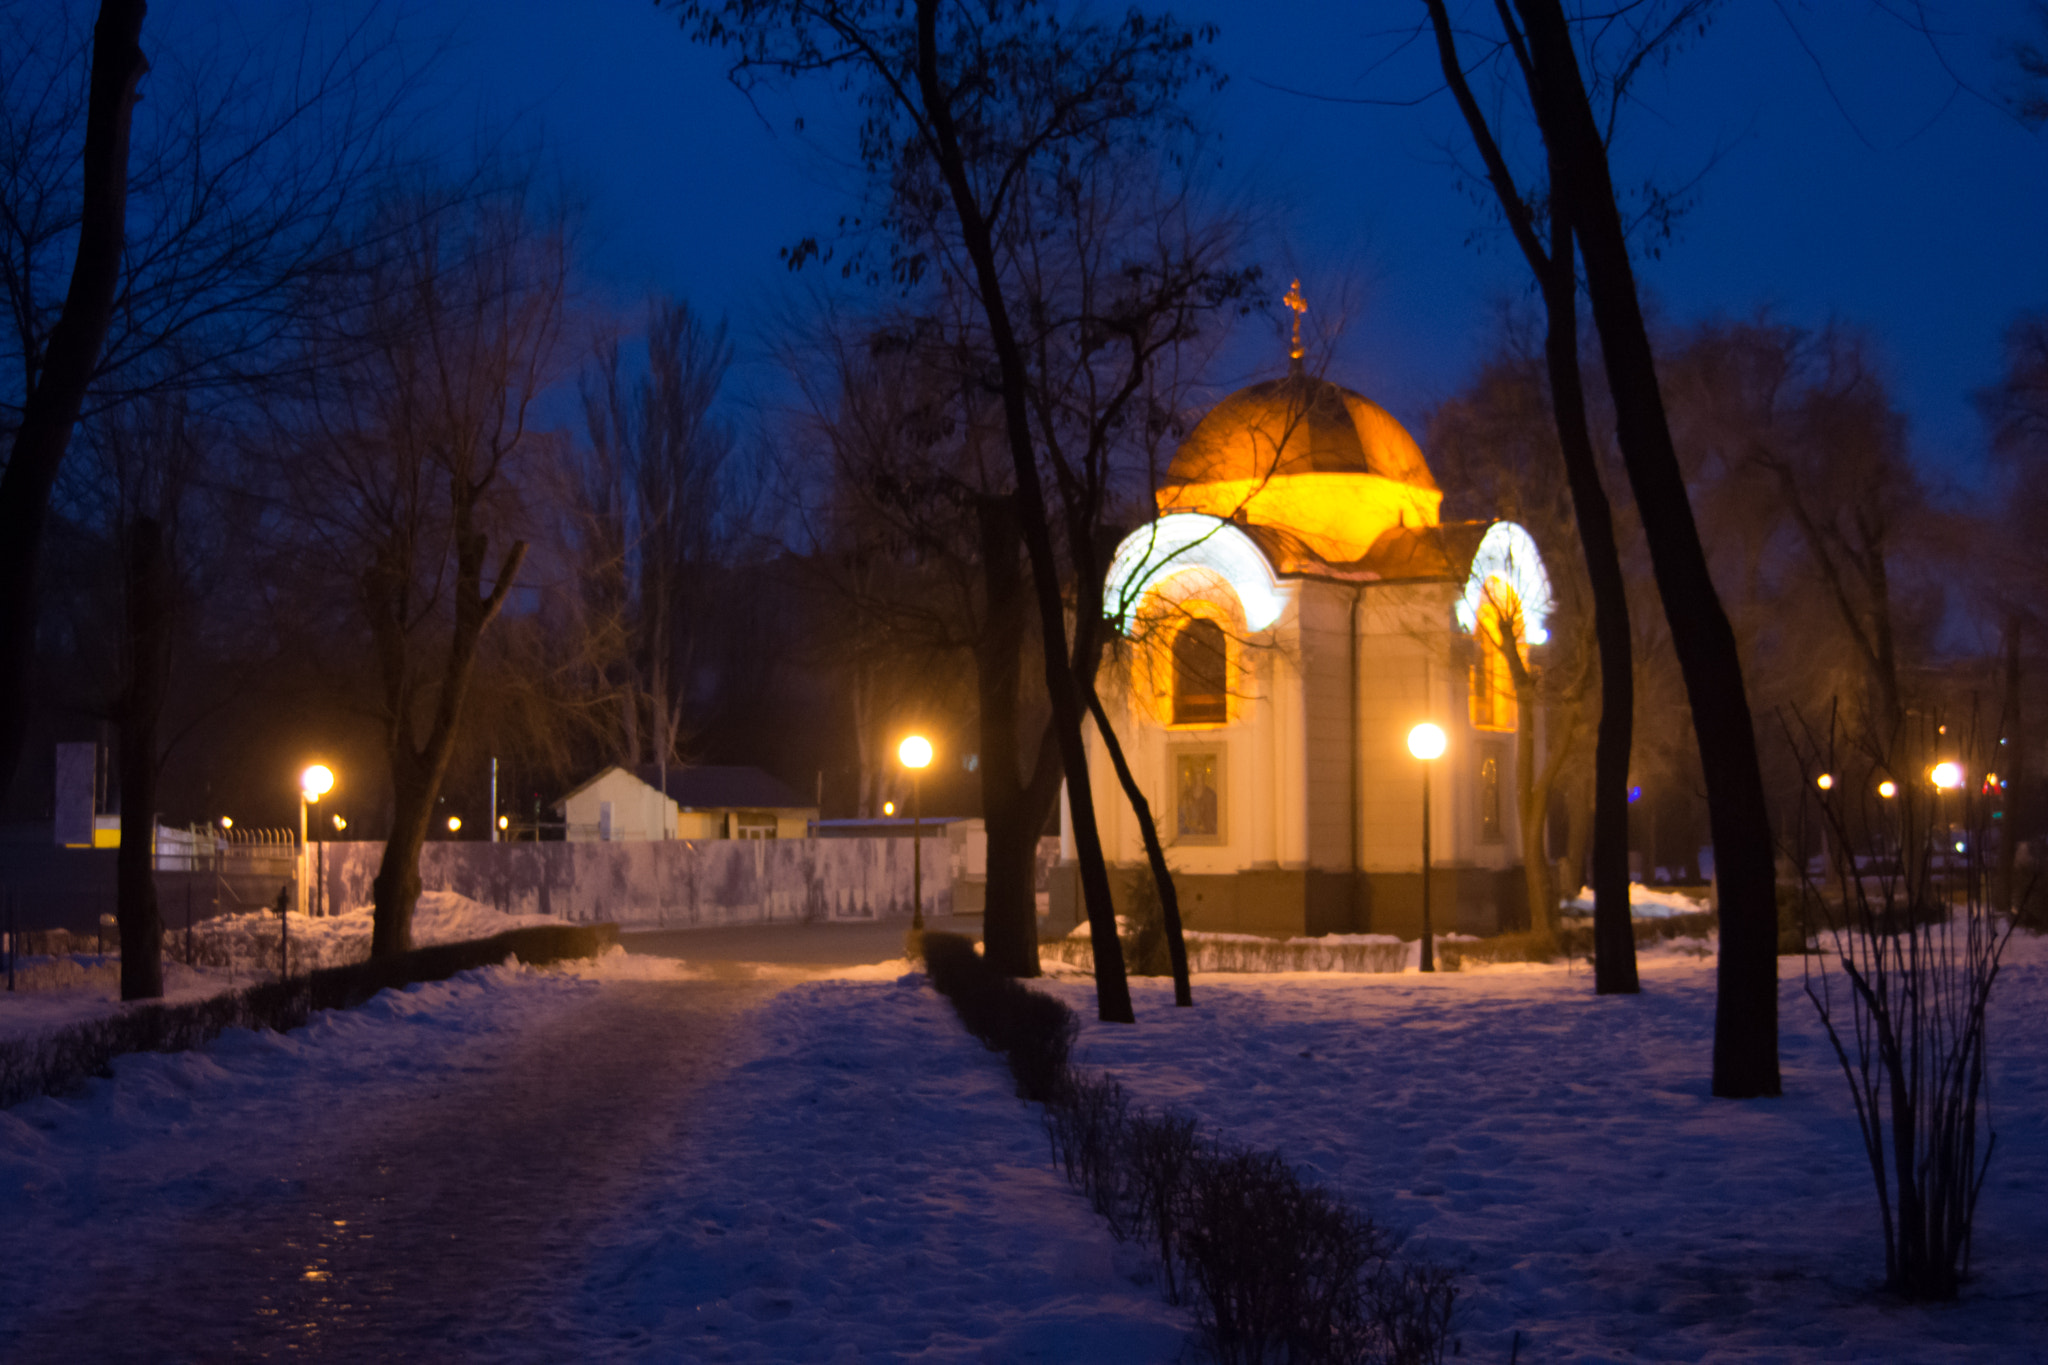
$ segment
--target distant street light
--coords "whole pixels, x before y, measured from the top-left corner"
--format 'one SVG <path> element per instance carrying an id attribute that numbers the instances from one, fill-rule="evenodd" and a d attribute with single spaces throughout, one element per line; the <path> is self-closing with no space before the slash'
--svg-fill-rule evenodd
<path id="1" fill-rule="evenodd" d="M 300 777 L 298 907 L 300 914 L 311 914 L 310 880 L 314 870 L 308 842 L 308 808 L 335 787 L 335 774 L 326 765 L 315 763 L 304 769 Z M 288 916 L 281 916 L 281 976 L 289 978 Z M 324 858 L 319 868 L 324 872 Z"/>
<path id="2" fill-rule="evenodd" d="M 450 833 L 458 833 L 463 825 L 460 816 L 452 815 L 447 818 L 447 827 Z"/>
<path id="3" fill-rule="evenodd" d="M 1817 777 L 1816 782 L 1817 787 L 1823 791 L 1831 790 L 1834 784 L 1834 779 L 1832 774 L 1824 772 Z"/>
<path id="4" fill-rule="evenodd" d="M 1430 809 L 1431 763 L 1445 752 L 1447 741 L 1444 731 L 1433 723 L 1423 722 L 1413 727 L 1407 737 L 1408 748 L 1413 756 L 1422 762 L 1422 934 L 1420 952 L 1420 971 L 1433 973 L 1435 969 L 1432 932 L 1430 875 L 1432 862 Z"/>
<path id="5" fill-rule="evenodd" d="M 885 801 L 883 805 L 883 813 L 885 817 L 893 817 L 895 813 L 895 803 L 892 801 Z"/>
<path id="6" fill-rule="evenodd" d="M 331 817 L 334 829 L 339 833 L 346 830 L 348 821 L 341 815 L 338 812 Z"/>
<path id="7" fill-rule="evenodd" d="M 1896 783 L 1889 779 L 1880 782 L 1878 789 L 1880 796 L 1888 801 L 1897 795 Z"/>
<path id="8" fill-rule="evenodd" d="M 500 815 L 497 820 L 497 829 L 502 832 L 509 830 L 509 817 L 504 815 Z"/>
<path id="9" fill-rule="evenodd" d="M 1962 767 L 1955 762 L 1945 761 L 1934 766 L 1930 774 L 1931 779 L 1936 787 L 1946 790 L 1952 790 L 1961 786 L 1964 776 Z"/>
<path id="10" fill-rule="evenodd" d="M 220 824 L 223 830 L 232 830 L 234 822 L 231 817 L 223 815 L 220 819 Z"/>
<path id="11" fill-rule="evenodd" d="M 899 761 L 912 772 L 913 866 L 913 933 L 921 933 L 924 927 L 921 892 L 921 773 L 933 760 L 933 747 L 923 736 L 913 734 L 902 741 L 898 751 Z"/>

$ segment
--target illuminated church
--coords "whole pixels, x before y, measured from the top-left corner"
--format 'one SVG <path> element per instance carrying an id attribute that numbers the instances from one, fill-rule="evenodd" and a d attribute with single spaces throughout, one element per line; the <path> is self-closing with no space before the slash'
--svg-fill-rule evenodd
<path id="1" fill-rule="evenodd" d="M 1486 933 L 1527 925 L 1515 794 L 1516 730 L 1538 718 L 1519 714 L 1506 649 L 1541 650 L 1552 599 L 1545 570 L 1529 533 L 1509 521 L 1441 522 L 1442 495 L 1415 440 L 1390 414 L 1353 391 L 1302 372 L 1298 315 L 1291 373 L 1225 397 L 1188 434 L 1155 494 L 1158 517 L 1122 541 L 1107 577 L 1105 601 L 1126 642 L 1100 680 L 1103 699 L 1156 817 L 1189 929 L 1273 934 L 1420 933 L 1425 772 L 1431 784 L 1431 916 L 1436 932 Z M 1133 872 L 1146 865 L 1141 835 L 1099 737 L 1090 731 L 1091 779 L 1106 857 Z M 1442 757 L 1426 764 L 1409 753 L 1410 728 L 1433 721 L 1449 739 Z M 1056 922 L 1075 915 L 1071 878 L 1054 892 Z M 1063 831 L 1063 857 L 1072 862 L 1071 827 Z M 1301 310 L 1298 283 L 1287 303 Z"/>

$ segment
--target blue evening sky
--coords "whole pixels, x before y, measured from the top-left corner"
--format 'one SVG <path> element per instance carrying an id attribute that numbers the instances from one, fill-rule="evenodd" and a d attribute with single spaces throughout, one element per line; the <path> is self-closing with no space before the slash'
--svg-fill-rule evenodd
<path id="1" fill-rule="evenodd" d="M 1644 85 L 1617 147 L 1617 181 L 1697 182 L 1691 209 L 1641 277 L 1657 308 L 1674 320 L 1769 310 L 1803 325 L 1838 317 L 1875 337 L 1924 462 L 1970 481 L 1983 443 L 1969 395 L 1998 377 L 2001 331 L 2020 310 L 2048 308 L 2048 137 L 2028 132 L 1953 78 L 1990 93 L 2006 79 L 1998 45 L 2030 30 L 2025 0 L 1961 0 L 1933 11 L 1946 28 L 1939 51 L 1867 0 L 1730 0 L 1708 32 Z M 1422 12 L 1411 0 L 1343 5 L 1192 0 L 1175 12 L 1221 26 L 1212 54 L 1231 82 L 1202 112 L 1218 133 L 1216 191 L 1260 219 L 1274 295 L 1298 272 L 1318 321 L 1342 320 L 1330 373 L 1416 425 L 1430 404 L 1460 387 L 1496 337 L 1499 302 L 1526 292 L 1526 269 L 1453 165 L 1469 144 L 1445 95 L 1406 108 L 1318 101 L 1279 88 L 1405 101 L 1435 90 L 1433 50 L 1403 39 Z M 742 382 L 759 394 L 776 391 L 768 349 L 813 278 L 789 276 L 776 249 L 806 234 L 829 235 L 855 183 L 844 95 L 823 81 L 755 110 L 725 81 L 722 57 L 687 42 L 672 16 L 644 0 L 418 0 L 412 17 L 454 39 L 440 72 L 448 109 L 493 125 L 516 115 L 587 197 L 599 286 L 622 302 L 659 288 L 731 318 L 743 352 Z M 1263 338 L 1233 350 L 1228 387 L 1283 359 Z"/>

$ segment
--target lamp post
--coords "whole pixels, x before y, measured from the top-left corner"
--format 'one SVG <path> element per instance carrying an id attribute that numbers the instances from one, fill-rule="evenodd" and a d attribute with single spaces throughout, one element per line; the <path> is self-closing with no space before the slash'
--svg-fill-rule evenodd
<path id="1" fill-rule="evenodd" d="M 1422 929 L 1419 969 L 1423 972 L 1435 972 L 1431 915 L 1431 842 L 1430 803 L 1431 763 L 1444 753 L 1447 742 L 1444 731 L 1433 723 L 1423 722 L 1412 728 L 1407 737 L 1408 748 L 1413 756 L 1422 762 Z"/>
<path id="2" fill-rule="evenodd" d="M 300 851 L 299 912 L 306 915 L 309 906 L 308 875 L 312 869 L 307 847 L 308 827 L 308 808 L 334 787 L 335 779 L 332 770 L 321 764 L 312 764 L 301 773 L 299 847 Z M 288 932 L 288 915 L 281 918 L 281 976 L 289 978 Z"/>
<path id="3" fill-rule="evenodd" d="M 923 736 L 912 734 L 901 742 L 898 753 L 899 759 L 912 773 L 913 867 L 913 912 L 912 933 L 921 933 L 924 927 L 921 892 L 921 773 L 932 761 L 933 747 Z"/>

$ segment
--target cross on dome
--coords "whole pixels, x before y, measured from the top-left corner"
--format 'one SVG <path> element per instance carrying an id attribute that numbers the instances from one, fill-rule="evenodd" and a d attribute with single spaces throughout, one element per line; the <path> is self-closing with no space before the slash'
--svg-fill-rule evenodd
<path id="1" fill-rule="evenodd" d="M 1307 309 L 1305 298 L 1302 294 L 1299 279 L 1295 278 L 1282 301 L 1285 306 L 1294 312 L 1290 358 L 1298 366 L 1305 354 L 1301 338 L 1301 320 Z"/>

